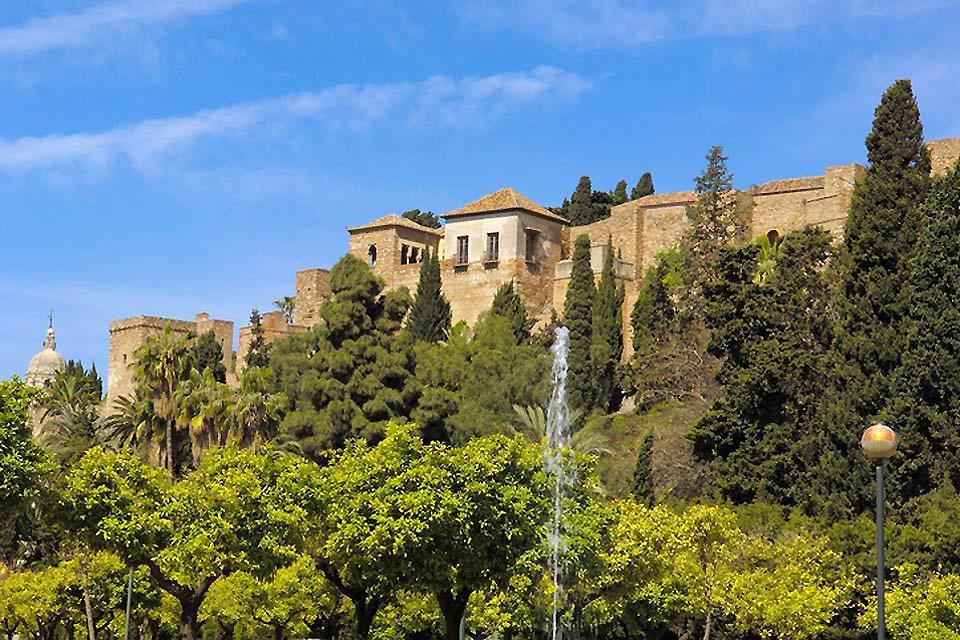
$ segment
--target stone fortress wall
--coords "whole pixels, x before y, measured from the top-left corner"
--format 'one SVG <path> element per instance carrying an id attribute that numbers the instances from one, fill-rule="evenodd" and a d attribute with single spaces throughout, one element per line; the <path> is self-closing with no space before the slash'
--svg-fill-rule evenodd
<path id="1" fill-rule="evenodd" d="M 510 189 L 499 190 L 445 215 L 443 229 L 431 229 L 395 215 L 385 216 L 365 225 L 349 228 L 348 251 L 366 262 L 390 289 L 405 287 L 414 293 L 419 276 L 420 264 L 427 251 L 440 253 L 443 292 L 450 302 L 454 321 L 474 322 L 489 307 L 499 286 L 514 281 L 532 317 L 542 324 L 562 310 L 570 275 L 572 244 L 579 235 L 587 234 L 592 242 L 591 263 L 598 278 L 607 252 L 614 251 L 616 275 L 626 287 L 623 314 L 627 358 L 631 344 L 630 317 L 644 270 L 653 263 L 658 253 L 678 243 L 688 223 L 687 209 L 697 199 L 693 192 L 654 194 L 613 207 L 609 218 L 591 224 L 572 227 L 550 211 Z M 749 224 L 751 236 L 782 235 L 817 224 L 841 239 L 854 185 L 865 168 L 856 164 L 828 166 L 822 175 L 769 181 L 740 192 L 750 212 Z M 177 333 L 214 331 L 221 343 L 232 382 L 236 379 L 230 363 L 234 323 L 199 314 L 193 322 L 138 315 L 111 324 L 108 390 L 110 397 L 131 393 L 130 372 L 134 350 L 169 324 Z M 263 314 L 264 338 L 268 342 L 289 334 L 304 331 L 319 323 L 319 308 L 332 295 L 327 269 L 307 269 L 296 273 L 294 323 L 289 323 L 280 311 Z M 929 142 L 932 171 L 938 175 L 952 168 L 960 157 L 960 137 Z M 251 338 L 249 326 L 240 328 L 236 360 L 239 373 Z"/>
<path id="2" fill-rule="evenodd" d="M 228 382 L 233 382 L 232 365 L 234 325 L 232 321 L 211 319 L 207 313 L 198 313 L 193 321 L 189 321 L 142 315 L 115 321 L 109 326 L 110 344 L 108 362 L 107 396 L 112 399 L 132 395 L 135 390 L 132 378 L 136 350 L 146 342 L 148 338 L 162 334 L 167 326 L 176 335 L 185 336 L 191 333 L 199 335 L 212 330 L 223 351 L 223 363 L 228 372 Z"/>

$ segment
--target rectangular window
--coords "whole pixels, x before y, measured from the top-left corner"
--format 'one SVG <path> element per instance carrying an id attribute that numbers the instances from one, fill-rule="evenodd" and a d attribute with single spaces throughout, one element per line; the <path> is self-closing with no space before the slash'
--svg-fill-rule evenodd
<path id="1" fill-rule="evenodd" d="M 525 233 L 525 258 L 527 262 L 536 262 L 536 241 L 537 233 L 528 229 Z"/>
<path id="2" fill-rule="evenodd" d="M 459 236 L 457 239 L 457 248 L 456 265 L 464 265 L 468 264 L 469 258 L 469 236 Z"/>
<path id="3" fill-rule="evenodd" d="M 485 262 L 490 263 L 494 263 L 499 261 L 499 233 L 497 232 L 487 234 L 487 240 L 486 253 L 484 259 Z"/>

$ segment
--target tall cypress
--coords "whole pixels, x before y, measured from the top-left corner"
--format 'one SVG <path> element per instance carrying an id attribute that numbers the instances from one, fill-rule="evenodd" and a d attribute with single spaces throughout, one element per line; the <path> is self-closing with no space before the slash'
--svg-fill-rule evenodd
<path id="1" fill-rule="evenodd" d="M 408 332 L 415 341 L 438 342 L 445 337 L 451 326 L 451 311 L 450 304 L 443 295 L 441 289 L 440 265 L 438 256 L 435 252 L 422 263 L 415 301 L 412 307 L 408 324 Z"/>
<path id="2" fill-rule="evenodd" d="M 635 499 L 648 506 L 652 507 L 655 499 L 654 491 L 652 462 L 653 458 L 653 433 L 649 433 L 642 438 L 634 471 L 631 492 Z"/>
<path id="3" fill-rule="evenodd" d="M 623 318 L 622 308 L 624 296 L 623 286 L 616 282 L 612 246 L 606 253 L 602 274 L 596 293 L 593 309 L 593 336 L 591 348 L 594 365 L 596 385 L 596 403 L 598 407 L 607 411 L 614 411 L 619 405 L 622 393 L 617 380 L 617 369 L 623 349 L 623 334 L 622 330 Z"/>
<path id="4" fill-rule="evenodd" d="M 612 195 L 612 204 L 617 205 L 625 203 L 628 199 L 627 194 L 627 182 L 624 180 L 620 180 L 616 185 Z"/>
<path id="5" fill-rule="evenodd" d="M 634 200 L 654 193 L 654 186 L 651 173 L 645 172 L 639 179 L 637 184 L 632 188 L 630 199 Z"/>
<path id="6" fill-rule="evenodd" d="M 919 110 L 909 80 L 897 80 L 884 94 L 876 110 L 872 130 L 866 139 L 869 167 L 855 188 L 845 229 L 844 245 L 841 255 L 842 281 L 838 304 L 839 320 L 838 347 L 848 363 L 864 375 L 858 383 L 858 408 L 861 415 L 866 418 L 882 409 L 884 400 L 889 394 L 888 376 L 898 364 L 903 345 L 902 322 L 907 301 L 903 295 L 908 278 L 908 266 L 917 235 L 917 209 L 923 201 L 929 184 L 930 162 L 924 142 Z"/>
<path id="7" fill-rule="evenodd" d="M 902 364 L 892 378 L 896 397 L 888 416 L 902 438 L 902 454 L 892 461 L 894 497 L 905 499 L 915 497 L 944 482 L 960 487 L 960 461 L 955 453 L 960 450 L 960 426 L 956 423 L 960 410 L 960 164 L 949 174 L 934 181 L 920 213 L 920 227 L 915 254 L 909 265 L 910 310 L 906 322 L 905 349 L 901 356 Z"/>
<path id="8" fill-rule="evenodd" d="M 909 307 L 909 266 L 917 236 L 918 210 L 929 187 L 930 160 L 923 139 L 919 110 L 909 80 L 898 80 L 886 90 L 876 110 L 872 129 L 866 140 L 869 166 L 855 186 L 839 259 L 839 283 L 835 348 L 836 370 L 831 376 L 835 383 L 822 404 L 820 421 L 824 427 L 818 465 L 811 481 L 819 484 L 817 493 L 842 496 L 841 509 L 848 514 L 870 506 L 868 468 L 850 442 L 855 443 L 866 424 L 884 413 L 897 391 L 892 383 L 892 374 L 899 367 L 906 344 L 905 318 Z"/>
<path id="9" fill-rule="evenodd" d="M 581 225 L 588 224 L 594 220 L 594 206 L 592 198 L 592 186 L 590 176 L 582 176 L 579 181 L 577 186 L 571 197 L 568 209 L 569 215 L 569 219 L 572 225 Z"/>
<path id="10" fill-rule="evenodd" d="M 533 322 L 528 316 L 523 301 L 517 292 L 513 281 L 501 285 L 497 291 L 493 300 L 490 313 L 507 319 L 519 344 L 524 343 L 529 340 L 530 332 Z"/>
<path id="11" fill-rule="evenodd" d="M 265 341 L 261 314 L 257 308 L 253 308 L 250 315 L 251 333 L 252 338 L 245 356 L 245 363 L 247 367 L 264 367 L 270 364 Z"/>
<path id="12" fill-rule="evenodd" d="M 595 295 L 594 275 L 591 265 L 591 243 L 588 235 L 582 234 L 576 238 L 573 255 L 571 275 L 565 299 L 563 321 L 569 332 L 568 381 L 567 385 L 569 402 L 572 408 L 588 411 L 594 407 L 596 394 L 595 377 L 592 364 L 593 310 Z"/>

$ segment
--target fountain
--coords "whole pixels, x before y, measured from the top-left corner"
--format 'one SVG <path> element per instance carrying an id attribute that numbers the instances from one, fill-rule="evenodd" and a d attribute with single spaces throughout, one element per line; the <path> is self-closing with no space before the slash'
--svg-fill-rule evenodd
<path id="1" fill-rule="evenodd" d="M 552 390 L 547 412 L 546 428 L 547 446 L 544 455 L 546 472 L 553 481 L 553 514 L 549 524 L 548 541 L 550 552 L 550 570 L 554 586 L 551 619 L 551 640 L 562 640 L 564 632 L 561 616 L 566 545 L 563 529 L 563 504 L 567 489 L 575 480 L 575 469 L 566 463 L 565 451 L 569 448 L 572 432 L 566 394 L 569 341 L 569 330 L 564 327 L 557 327 L 555 334 L 555 342 L 551 349 L 554 358 L 552 368 Z"/>

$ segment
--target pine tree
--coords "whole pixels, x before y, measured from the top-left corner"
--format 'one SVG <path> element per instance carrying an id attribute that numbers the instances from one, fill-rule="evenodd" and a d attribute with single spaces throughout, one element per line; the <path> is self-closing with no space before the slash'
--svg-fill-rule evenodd
<path id="1" fill-rule="evenodd" d="M 502 285 L 496 292 L 491 308 L 491 315 L 499 316 L 507 319 L 519 344 L 527 342 L 530 337 L 530 330 L 534 324 L 527 314 L 525 306 L 515 287 L 514 283 L 511 281 Z"/>
<path id="2" fill-rule="evenodd" d="M 269 363 L 269 359 L 267 351 L 267 346 L 265 342 L 261 314 L 257 308 L 253 308 L 250 315 L 251 335 L 251 340 L 245 358 L 245 365 L 248 367 L 266 367 Z"/>
<path id="3" fill-rule="evenodd" d="M 655 499 L 654 490 L 652 461 L 653 463 L 653 435 L 649 433 L 642 438 L 634 471 L 631 492 L 635 499 L 652 508 Z"/>
<path id="4" fill-rule="evenodd" d="M 567 385 L 570 407 L 587 412 L 594 408 L 596 395 L 595 376 L 592 365 L 593 309 L 595 294 L 594 276 L 591 264 L 591 246 L 589 236 L 583 234 L 576 238 L 572 262 L 572 269 L 565 300 L 563 321 L 569 332 L 568 381 Z"/>
<path id="5" fill-rule="evenodd" d="M 694 299 L 698 298 L 698 292 L 712 263 L 716 260 L 721 248 L 745 239 L 746 222 L 733 192 L 732 176 L 728 171 L 722 146 L 713 146 L 706 155 L 707 165 L 701 174 L 695 178 L 697 201 L 688 210 L 690 223 L 682 243 L 688 254 L 690 275 L 692 282 Z"/>
<path id="6" fill-rule="evenodd" d="M 596 293 L 593 309 L 593 334 L 591 347 L 595 376 L 597 406 L 608 412 L 615 411 L 619 405 L 622 395 L 617 379 L 617 369 L 623 349 L 623 336 L 622 327 L 623 319 L 622 308 L 624 296 L 623 286 L 616 281 L 612 246 L 606 253 L 600 281 Z"/>
<path id="7" fill-rule="evenodd" d="M 627 202 L 627 182 L 624 180 L 620 180 L 617 184 L 612 194 L 612 205 L 618 205 Z"/>
<path id="8" fill-rule="evenodd" d="M 437 342 L 444 339 L 451 326 L 451 309 L 449 303 L 442 294 L 441 287 L 440 265 L 438 256 L 435 252 L 422 262 L 416 296 L 411 312 L 408 324 L 409 335 L 416 341 Z"/>
<path id="9" fill-rule="evenodd" d="M 920 213 L 921 226 L 915 254 L 909 266 L 909 288 L 912 294 L 902 364 L 894 376 L 894 388 L 898 394 L 889 415 L 902 440 L 902 454 L 892 461 L 894 496 L 903 499 L 913 498 L 938 485 L 960 486 L 960 462 L 955 454 L 960 448 L 960 426 L 955 418 L 960 414 L 960 163 L 950 174 L 934 181 Z"/>
<path id="10" fill-rule="evenodd" d="M 591 180 L 589 176 L 582 176 L 579 181 L 577 186 L 571 197 L 568 209 L 569 215 L 569 219 L 572 225 L 584 225 L 594 221 L 594 207 L 592 197 L 592 191 Z"/>
<path id="11" fill-rule="evenodd" d="M 645 172 L 639 179 L 637 183 L 632 189 L 630 199 L 634 200 L 654 193 L 654 186 L 651 173 Z"/>

